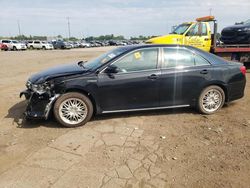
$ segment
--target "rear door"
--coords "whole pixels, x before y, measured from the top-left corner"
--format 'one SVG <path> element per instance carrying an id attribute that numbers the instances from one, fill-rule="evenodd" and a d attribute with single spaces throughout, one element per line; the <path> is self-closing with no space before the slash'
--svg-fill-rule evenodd
<path id="1" fill-rule="evenodd" d="M 106 111 L 129 110 L 158 107 L 159 105 L 159 80 L 161 72 L 158 66 L 159 48 L 146 48 L 137 50 L 125 55 L 121 58 L 113 63 L 112 66 L 116 66 L 119 70 L 119 72 L 111 76 L 105 73 L 104 71 L 98 75 L 98 92 L 100 103 L 101 108 Z"/>
<path id="2" fill-rule="evenodd" d="M 183 48 L 173 48 L 167 47 L 163 49 L 163 57 L 162 72 L 160 82 L 160 105 L 163 106 L 189 105 L 194 103 L 203 87 L 206 84 L 207 80 L 211 79 L 211 73 L 212 67 L 210 63 L 202 57 L 194 53 L 187 49 Z"/>

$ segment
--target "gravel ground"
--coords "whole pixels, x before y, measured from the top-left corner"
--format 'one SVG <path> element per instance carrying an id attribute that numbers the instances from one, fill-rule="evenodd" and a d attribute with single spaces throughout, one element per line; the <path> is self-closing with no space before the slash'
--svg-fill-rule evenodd
<path id="1" fill-rule="evenodd" d="M 36 121 L 26 122 L 22 120 L 22 114 L 25 109 L 25 101 L 19 98 L 19 92 L 25 88 L 25 82 L 30 75 L 43 69 L 60 64 L 70 63 L 80 60 L 87 60 L 107 51 L 110 47 L 100 48 L 45 51 L 39 50 L 19 52 L 0 52 L 0 133 L 0 187 L 16 187 L 20 188 L 39 187 L 153 187 L 223 187 L 228 188 L 232 187 L 243 188 L 249 187 L 250 183 L 250 96 L 250 83 L 246 85 L 245 97 L 226 106 L 216 114 L 208 116 L 199 114 L 193 109 L 164 110 L 103 115 L 96 117 L 83 127 L 72 129 L 61 127 L 53 118 L 47 121 Z M 249 72 L 246 79 L 250 78 Z"/>

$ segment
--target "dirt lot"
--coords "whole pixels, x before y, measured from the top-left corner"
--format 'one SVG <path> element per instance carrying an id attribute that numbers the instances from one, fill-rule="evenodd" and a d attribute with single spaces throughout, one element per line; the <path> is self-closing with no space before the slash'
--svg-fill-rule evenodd
<path id="1" fill-rule="evenodd" d="M 24 89 L 27 78 L 32 74 L 43 69 L 60 64 L 68 63 L 84 59 L 89 59 L 109 49 L 107 48 L 55 51 L 0 52 L 0 132 L 0 187 L 22 187 L 26 188 L 33 187 L 146 187 L 224 187 L 228 188 L 232 187 L 243 188 L 250 187 L 250 85 L 248 81 L 244 98 L 226 106 L 217 114 L 209 116 L 200 115 L 193 109 L 166 110 L 120 114 L 111 114 L 96 117 L 84 127 L 73 129 L 62 128 L 52 119 L 45 121 L 36 121 L 28 122 L 22 121 L 22 114 L 25 108 L 25 102 L 18 96 L 20 91 Z M 246 77 L 250 80 L 250 72 Z"/>

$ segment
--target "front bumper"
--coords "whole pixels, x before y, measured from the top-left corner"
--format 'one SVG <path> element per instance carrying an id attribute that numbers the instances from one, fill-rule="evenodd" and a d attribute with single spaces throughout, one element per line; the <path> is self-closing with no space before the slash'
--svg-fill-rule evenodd
<path id="1" fill-rule="evenodd" d="M 27 101 L 28 101 L 26 109 L 24 115 L 25 113 L 25 117 L 31 119 L 48 119 L 49 115 L 53 105 L 56 100 L 56 99 L 61 95 L 57 94 L 53 96 L 49 96 L 49 94 L 45 93 L 40 95 L 40 94 L 34 92 L 28 89 L 24 91 L 23 90 L 20 94 L 20 98 L 21 97 L 24 95 Z"/>
<path id="2" fill-rule="evenodd" d="M 26 50 L 28 48 L 24 45 L 20 46 L 17 46 L 17 50 Z"/>

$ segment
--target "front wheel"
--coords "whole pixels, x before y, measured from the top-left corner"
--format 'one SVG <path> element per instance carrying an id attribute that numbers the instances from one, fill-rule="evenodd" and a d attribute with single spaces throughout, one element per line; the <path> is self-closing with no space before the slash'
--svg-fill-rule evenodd
<path id="1" fill-rule="evenodd" d="M 59 123 L 66 127 L 76 127 L 81 126 L 87 123 L 91 118 L 93 114 L 93 106 L 89 98 L 82 94 L 75 92 L 71 92 L 63 95 L 55 102 L 54 109 L 54 113 L 55 117 Z"/>
<path id="2" fill-rule="evenodd" d="M 198 100 L 198 108 L 201 113 L 206 114 L 212 114 L 216 112 L 224 105 L 225 101 L 225 94 L 222 88 L 214 85 L 215 86 L 210 86 L 205 88 L 201 93 Z"/>

